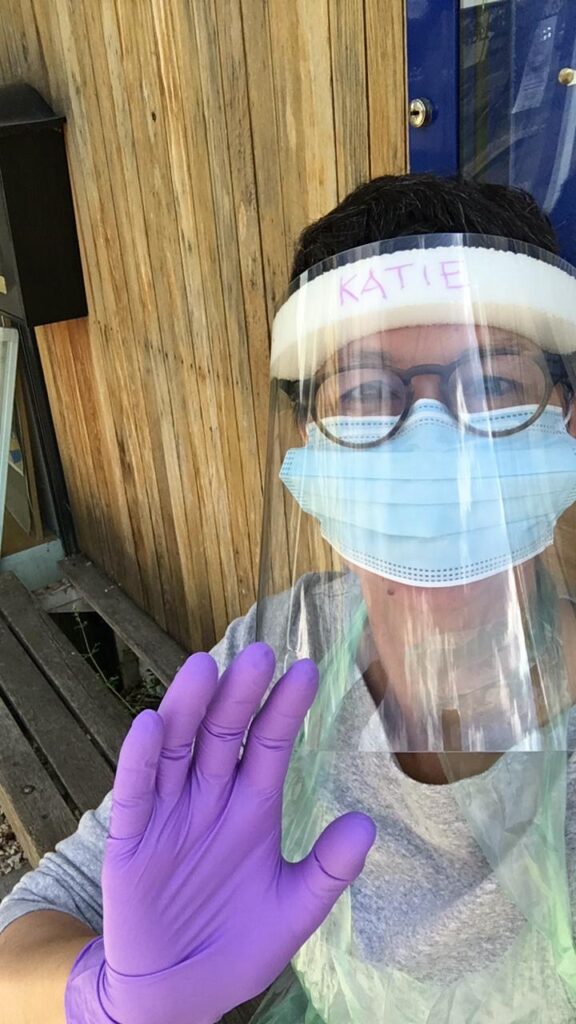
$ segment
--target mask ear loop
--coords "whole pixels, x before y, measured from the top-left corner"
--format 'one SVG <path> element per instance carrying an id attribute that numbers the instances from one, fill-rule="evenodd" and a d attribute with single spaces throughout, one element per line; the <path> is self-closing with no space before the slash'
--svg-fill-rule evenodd
<path id="1" fill-rule="evenodd" d="M 564 366 L 569 384 L 570 393 L 567 405 L 568 405 L 567 411 L 563 421 L 565 427 L 567 427 L 574 408 L 574 400 L 576 393 L 576 366 L 574 360 L 574 354 L 570 354 L 564 358 Z"/>
<path id="2" fill-rule="evenodd" d="M 572 392 L 568 401 L 567 406 L 567 411 L 564 417 L 563 421 L 563 425 L 567 428 L 573 413 L 574 407 L 574 392 Z"/>

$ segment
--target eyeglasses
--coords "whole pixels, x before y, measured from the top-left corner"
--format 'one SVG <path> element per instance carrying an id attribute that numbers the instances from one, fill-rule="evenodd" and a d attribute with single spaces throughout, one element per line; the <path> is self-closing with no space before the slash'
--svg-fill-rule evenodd
<path id="1" fill-rule="evenodd" d="M 530 353 L 503 348 L 466 353 L 450 364 L 421 364 L 404 371 L 392 367 L 383 360 L 381 353 L 366 354 L 360 363 L 324 373 L 310 382 L 310 411 L 313 419 L 324 435 L 334 442 L 349 448 L 363 449 L 373 447 L 391 439 L 400 430 L 408 415 L 415 399 L 412 381 L 418 375 L 434 375 L 440 378 L 441 400 L 453 418 L 467 431 L 485 436 L 504 437 L 526 429 L 541 416 L 555 387 L 561 384 L 563 406 L 566 412 L 573 392 L 568 380 L 563 357 L 548 353 Z M 389 420 L 389 426 L 384 422 L 382 435 L 368 441 L 354 442 L 339 434 L 338 418 L 349 420 L 356 417 L 381 417 Z M 509 427 L 480 426 L 481 418 L 477 415 L 515 407 L 519 413 L 525 407 L 526 420 Z"/>

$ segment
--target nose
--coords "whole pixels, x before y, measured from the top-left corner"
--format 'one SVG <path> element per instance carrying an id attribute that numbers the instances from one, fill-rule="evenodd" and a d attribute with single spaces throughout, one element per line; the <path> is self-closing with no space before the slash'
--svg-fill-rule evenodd
<path id="1" fill-rule="evenodd" d="M 423 375 L 414 376 L 411 383 L 415 401 L 419 399 L 433 399 L 438 401 L 442 401 L 443 397 L 441 389 L 441 381 L 439 376 L 435 374 L 421 374 Z"/>

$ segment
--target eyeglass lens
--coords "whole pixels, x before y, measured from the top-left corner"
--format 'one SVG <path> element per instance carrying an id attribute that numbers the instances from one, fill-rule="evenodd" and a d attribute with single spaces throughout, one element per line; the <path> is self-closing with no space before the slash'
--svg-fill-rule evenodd
<path id="1" fill-rule="evenodd" d="M 474 356 L 457 364 L 443 386 L 442 397 L 452 415 L 465 427 L 475 429 L 480 422 L 482 431 L 494 435 L 505 432 L 500 421 L 479 420 L 478 414 L 487 414 L 504 409 L 525 410 L 525 421 L 515 419 L 519 429 L 534 418 L 534 408 L 543 403 L 551 388 L 550 378 L 544 365 L 524 353 L 490 353 Z M 345 440 L 347 426 L 345 420 L 367 418 L 382 418 L 382 440 L 395 429 L 406 408 L 409 396 L 409 387 L 395 371 L 386 366 L 374 367 L 357 366 L 334 373 L 322 382 L 315 396 L 316 418 L 330 435 L 338 439 L 340 430 Z"/>

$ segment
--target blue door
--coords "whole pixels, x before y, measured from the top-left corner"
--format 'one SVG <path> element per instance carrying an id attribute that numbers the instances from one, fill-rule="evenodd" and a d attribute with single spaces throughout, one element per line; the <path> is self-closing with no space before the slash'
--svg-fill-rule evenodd
<path id="1" fill-rule="evenodd" d="M 411 99 L 427 99 L 427 117 L 422 128 L 410 127 L 411 170 L 449 173 L 458 169 L 468 176 L 522 187 L 530 191 L 550 216 L 559 235 L 563 256 L 576 264 L 576 0 L 407 0 L 409 89 Z"/>

